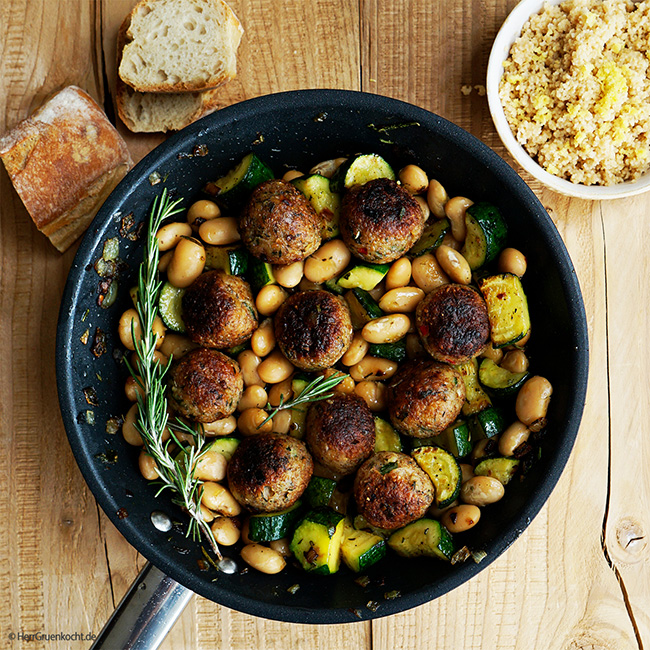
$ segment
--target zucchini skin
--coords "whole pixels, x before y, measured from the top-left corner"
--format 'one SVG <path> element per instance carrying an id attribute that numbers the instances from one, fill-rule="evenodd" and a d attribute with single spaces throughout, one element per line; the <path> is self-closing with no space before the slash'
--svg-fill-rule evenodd
<path id="1" fill-rule="evenodd" d="M 467 229 L 467 235 L 461 253 L 469 263 L 471 269 L 475 270 L 494 260 L 498 255 L 505 245 L 508 231 L 506 223 L 497 207 L 487 202 L 479 202 L 467 208 L 465 217 Z"/>
<path id="2" fill-rule="evenodd" d="M 225 207 L 233 209 L 242 206 L 254 188 L 263 182 L 274 178 L 274 174 L 267 164 L 265 163 L 253 153 L 249 153 L 232 169 L 223 177 L 214 182 L 207 185 L 205 191 L 216 198 L 217 202 Z"/>
<path id="3" fill-rule="evenodd" d="M 485 388 L 486 392 L 496 398 L 505 398 L 516 394 L 529 376 L 529 372 L 513 373 L 497 365 L 492 360 L 485 358 L 481 363 L 478 373 L 478 378 L 481 385 Z"/>
<path id="4" fill-rule="evenodd" d="M 415 557 L 424 556 L 433 557 L 449 562 L 455 551 L 454 544 L 452 536 L 442 524 L 435 519 L 423 518 L 411 523 L 396 531 L 389 537 L 388 544 L 390 548 L 403 557 Z"/>

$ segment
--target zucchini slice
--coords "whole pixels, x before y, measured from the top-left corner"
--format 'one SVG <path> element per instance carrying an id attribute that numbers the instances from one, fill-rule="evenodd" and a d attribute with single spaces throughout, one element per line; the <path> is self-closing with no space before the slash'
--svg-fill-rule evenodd
<path id="1" fill-rule="evenodd" d="M 230 461 L 236 449 L 240 442 L 239 438 L 229 436 L 215 439 L 207 448 L 208 451 L 216 451 L 225 457 L 227 461 Z"/>
<path id="2" fill-rule="evenodd" d="M 345 299 L 350 310 L 352 323 L 354 330 L 362 329 L 365 324 L 370 321 L 385 315 L 377 303 L 368 292 L 362 289 L 356 288 L 349 291 L 345 294 Z"/>
<path id="3" fill-rule="evenodd" d="M 337 572 L 340 564 L 340 554 L 344 525 L 344 516 L 332 510 L 323 508 L 314 510 L 305 515 L 296 528 L 290 544 L 290 549 L 298 561 L 305 570 L 316 574 L 329 575 Z"/>
<path id="4" fill-rule="evenodd" d="M 479 381 L 485 388 L 487 392 L 498 398 L 507 397 L 516 394 L 528 377 L 529 372 L 515 373 L 511 372 L 497 365 L 492 360 L 485 358 L 480 365 L 478 375 Z"/>
<path id="5" fill-rule="evenodd" d="M 384 539 L 380 536 L 367 531 L 354 529 L 350 521 L 346 519 L 344 523 L 343 535 L 341 545 L 341 556 L 345 564 L 353 571 L 357 573 L 362 571 L 374 564 L 385 556 L 387 547 Z"/>
<path id="6" fill-rule="evenodd" d="M 205 265 L 207 269 L 221 270 L 230 275 L 244 275 L 248 268 L 250 253 L 240 246 L 223 246 L 205 245 L 206 257 L 206 261 Z"/>
<path id="7" fill-rule="evenodd" d="M 311 508 L 324 507 L 328 506 L 331 497 L 336 487 L 336 481 L 326 478 L 318 476 L 312 476 L 308 485 L 303 495 L 304 499 Z"/>
<path id="8" fill-rule="evenodd" d="M 438 558 L 449 562 L 455 551 L 452 536 L 440 522 L 426 517 L 409 524 L 393 533 L 388 540 L 388 546 L 401 556 L 408 557 L 428 556 Z"/>
<path id="9" fill-rule="evenodd" d="M 450 231 L 450 223 L 447 218 L 443 218 L 432 223 L 426 226 L 420 238 L 408 252 L 408 257 L 413 258 L 429 252 L 432 252 L 441 245 L 445 235 Z"/>
<path id="10" fill-rule="evenodd" d="M 162 320 L 166 327 L 175 332 L 182 333 L 186 333 L 186 327 L 182 317 L 182 298 L 186 289 L 176 287 L 169 282 L 165 282 L 160 292 L 158 308 Z"/>
<path id="11" fill-rule="evenodd" d="M 495 259 L 505 245 L 507 234 L 507 225 L 497 207 L 487 202 L 479 202 L 466 209 L 465 218 L 467 232 L 465 242 L 461 252 L 469 264 L 471 269 L 475 270 Z"/>
<path id="12" fill-rule="evenodd" d="M 370 344 L 368 350 L 369 355 L 383 358 L 400 363 L 406 360 L 407 356 L 406 343 L 406 337 L 392 343 L 374 344 Z"/>
<path id="13" fill-rule="evenodd" d="M 301 501 L 299 500 L 287 509 L 274 513 L 255 514 L 250 516 L 249 521 L 249 537 L 252 541 L 259 542 L 266 542 L 284 538 L 288 536 L 300 514 Z"/>
<path id="14" fill-rule="evenodd" d="M 449 452 L 439 447 L 429 446 L 423 446 L 412 450 L 411 455 L 430 478 L 435 488 L 435 503 L 437 507 L 444 508 L 451 504 L 459 496 L 461 485 L 462 473 L 456 458 Z"/>
<path id="15" fill-rule="evenodd" d="M 306 177 L 302 177 L 292 180 L 292 184 L 304 194 L 322 220 L 321 235 L 323 242 L 339 235 L 339 223 L 341 202 L 340 195 L 332 191 L 330 185 L 330 179 L 319 174 L 313 174 Z"/>
<path id="16" fill-rule="evenodd" d="M 487 458 L 478 463 L 474 471 L 475 475 L 487 476 L 496 478 L 505 486 L 513 477 L 517 471 L 520 461 L 514 458 L 502 457 L 495 457 L 493 458 Z"/>
<path id="17" fill-rule="evenodd" d="M 401 452 L 402 448 L 401 438 L 390 423 L 383 419 L 377 416 L 374 417 L 375 429 L 375 443 L 374 452 L 386 451 Z"/>
<path id="18" fill-rule="evenodd" d="M 208 183 L 204 190 L 209 194 L 217 198 L 217 202 L 228 208 L 235 208 L 243 204 L 253 189 L 263 182 L 274 178 L 274 174 L 268 166 L 253 153 L 249 153 L 232 169 L 223 177 L 214 182 Z"/>
<path id="19" fill-rule="evenodd" d="M 276 283 L 271 264 L 264 262 L 256 257 L 250 256 L 248 261 L 247 278 L 253 292 L 257 292 L 266 285 Z"/>
<path id="20" fill-rule="evenodd" d="M 461 375 L 465 384 L 466 394 L 466 400 L 462 407 L 462 411 L 465 416 L 470 416 L 487 408 L 492 405 L 490 398 L 484 391 L 479 382 L 478 375 L 478 360 L 475 358 L 464 363 L 454 366 Z"/>
<path id="21" fill-rule="evenodd" d="M 501 410 L 494 407 L 490 407 L 472 416 L 469 421 L 469 425 L 472 441 L 475 441 L 486 438 L 492 438 L 501 434 L 506 429 L 506 422 Z"/>
<path id="22" fill-rule="evenodd" d="M 358 261 L 356 262 L 338 278 L 337 284 L 344 289 L 351 289 L 358 288 L 369 291 L 375 288 L 388 272 L 390 268 L 390 264 L 376 264 Z"/>
<path id="23" fill-rule="evenodd" d="M 356 185 L 362 185 L 371 180 L 381 178 L 396 179 L 395 173 L 391 166 L 378 154 L 364 154 L 349 159 L 338 168 L 331 179 L 330 187 L 333 192 L 339 193 Z"/>
<path id="24" fill-rule="evenodd" d="M 491 326 L 491 337 L 494 347 L 503 347 L 515 343 L 527 335 L 531 326 L 527 300 L 520 278 L 512 273 L 504 273 L 479 279 L 478 286 L 487 304 L 489 321 Z"/>
<path id="25" fill-rule="evenodd" d="M 472 450 L 472 446 L 469 428 L 466 422 L 458 420 L 440 433 L 435 439 L 437 444 L 457 458 L 462 458 L 470 454 Z"/>

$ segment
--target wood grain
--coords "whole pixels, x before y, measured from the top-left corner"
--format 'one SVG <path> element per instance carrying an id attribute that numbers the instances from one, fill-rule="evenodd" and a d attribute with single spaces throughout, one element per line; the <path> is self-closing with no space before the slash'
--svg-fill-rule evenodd
<path id="1" fill-rule="evenodd" d="M 557 226 L 572 257 L 583 292 L 589 327 L 591 372 L 583 423 L 570 461 L 547 505 L 511 549 L 468 584 L 433 602 L 388 619 L 342 626 L 300 626 L 257 619 L 195 597 L 161 648 L 167 650 L 331 647 L 393 649 L 632 650 L 650 646 L 650 470 L 648 310 L 650 241 L 644 222 L 650 209 L 650 196 L 599 204 L 567 199 L 532 184 Z M 67 444 L 58 409 L 54 377 L 54 336 L 59 301 L 74 249 L 60 256 L 33 226 L 4 172 L 0 169 L 0 335 L 6 343 L 0 361 L 0 511 L 0 591 L 6 598 L 0 616 L 0 648 L 10 632 L 98 631 L 141 568 L 142 559 L 99 510 L 84 483 Z M 299 88 L 333 87 L 365 90 L 412 102 L 450 119 L 504 154 L 490 119 L 482 89 L 491 41 L 515 0 L 398 0 L 394 2 L 333 0 L 231 0 L 246 32 L 240 48 L 238 79 L 221 89 L 222 106 L 263 94 Z M 85 88 L 111 112 L 116 30 L 134 0 L 67 0 L 63 2 L 3 0 L 0 13 L 0 130 L 10 129 L 51 92 L 73 82 Z M 132 134 L 120 126 L 135 159 L 141 158 L 165 136 Z M 85 648 L 88 642 L 13 642 L 7 648 Z"/>

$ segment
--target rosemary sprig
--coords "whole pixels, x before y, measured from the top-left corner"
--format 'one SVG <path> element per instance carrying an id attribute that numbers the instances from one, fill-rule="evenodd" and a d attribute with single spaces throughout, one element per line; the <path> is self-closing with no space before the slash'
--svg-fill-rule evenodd
<path id="1" fill-rule="evenodd" d="M 167 489 L 173 491 L 172 501 L 186 510 L 190 517 L 186 536 L 201 539 L 201 534 L 205 534 L 215 554 L 221 558 L 213 533 L 201 515 L 202 482 L 194 477 L 194 469 L 198 460 L 205 452 L 205 438 L 202 426 L 196 431 L 180 420 L 173 423 L 168 422 L 167 407 L 164 378 L 169 368 L 155 361 L 156 336 L 153 330 L 153 323 L 158 314 L 158 299 L 162 284 L 158 274 L 159 252 L 155 235 L 165 220 L 182 211 L 178 206 L 182 199 L 170 200 L 166 189 L 153 202 L 147 230 L 144 257 L 139 269 L 137 307 L 141 325 L 142 335 L 140 340 L 133 336 L 137 360 L 135 369 L 127 362 L 128 370 L 142 389 L 142 395 L 138 394 L 138 415 L 136 426 L 143 440 L 146 452 L 154 458 L 162 486 L 155 496 Z M 183 446 L 174 431 L 192 435 L 195 444 Z M 183 449 L 184 453 L 172 455 L 172 443 Z M 171 433 L 169 439 L 162 441 L 166 427 Z"/>
<path id="2" fill-rule="evenodd" d="M 266 419 L 258 425 L 257 429 L 261 428 L 275 416 L 279 411 L 287 409 L 292 409 L 302 404 L 327 399 L 333 396 L 332 389 L 347 377 L 344 373 L 340 373 L 327 378 L 321 375 L 317 377 L 310 383 L 305 388 L 298 396 L 284 403 L 284 396 L 281 396 L 280 401 L 277 407 L 273 408 L 268 402 L 265 409 L 273 409 Z"/>

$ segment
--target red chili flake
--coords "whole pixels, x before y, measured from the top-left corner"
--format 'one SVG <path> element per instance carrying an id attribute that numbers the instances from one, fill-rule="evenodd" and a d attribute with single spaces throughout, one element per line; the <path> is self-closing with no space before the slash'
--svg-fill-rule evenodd
<path id="1" fill-rule="evenodd" d="M 368 253 L 368 249 L 365 247 L 360 247 L 358 251 L 361 255 L 365 255 Z"/>
<path id="2" fill-rule="evenodd" d="M 505 299 L 507 294 L 504 292 L 497 294 L 497 299 L 501 300 Z"/>
<path id="3" fill-rule="evenodd" d="M 125 519 L 127 516 L 128 518 L 128 513 L 126 509 L 122 507 L 116 513 L 119 519 Z"/>
<path id="4" fill-rule="evenodd" d="M 419 330 L 422 336 L 428 336 L 429 332 L 429 328 L 428 326 L 423 324 L 424 325 L 420 325 Z"/>

